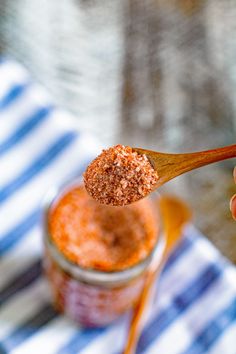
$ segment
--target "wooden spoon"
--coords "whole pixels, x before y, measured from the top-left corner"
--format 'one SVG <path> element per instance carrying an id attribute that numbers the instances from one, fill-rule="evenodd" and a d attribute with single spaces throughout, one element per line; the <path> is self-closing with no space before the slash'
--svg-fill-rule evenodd
<path id="1" fill-rule="evenodd" d="M 123 354 L 134 354 L 136 349 L 137 343 L 140 336 L 147 311 L 150 305 L 153 291 L 153 285 L 157 277 L 160 273 L 169 255 L 180 239 L 182 235 L 183 226 L 191 219 L 191 213 L 187 205 L 181 200 L 172 196 L 162 196 L 160 200 L 160 206 L 166 240 L 162 259 L 160 263 L 154 258 L 149 266 L 147 273 L 145 277 L 145 282 L 141 296 L 133 312 L 126 344 Z"/>
<path id="2" fill-rule="evenodd" d="M 145 154 L 148 158 L 154 169 L 156 170 L 159 177 L 157 184 L 154 186 L 157 188 L 165 183 L 170 180 L 182 174 L 192 170 L 212 163 L 231 158 L 236 157 L 236 145 L 232 145 L 224 147 L 205 151 L 191 153 L 177 154 L 171 154 L 152 151 L 139 148 L 132 148 L 140 154 Z"/>

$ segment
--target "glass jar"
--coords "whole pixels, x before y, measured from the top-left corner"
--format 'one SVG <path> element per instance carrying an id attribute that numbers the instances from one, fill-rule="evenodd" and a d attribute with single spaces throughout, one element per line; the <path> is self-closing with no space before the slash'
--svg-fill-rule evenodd
<path id="1" fill-rule="evenodd" d="M 108 272 L 86 269 L 79 266 L 68 259 L 61 253 L 53 242 L 48 231 L 48 213 L 52 204 L 59 196 L 66 191 L 63 187 L 59 192 L 55 190 L 47 196 L 46 200 L 45 211 L 44 253 L 44 268 L 51 290 L 53 304 L 58 311 L 67 315 L 76 322 L 85 327 L 100 327 L 108 325 L 129 309 L 133 307 L 139 298 L 144 282 L 145 272 L 154 256 L 157 262 L 161 260 L 164 247 L 164 238 L 160 231 L 157 239 L 157 243 L 155 247 L 148 257 L 136 265 L 121 271 Z M 72 184 L 74 186 L 79 183 L 78 181 Z M 69 187 L 68 189 L 72 187 L 71 183 Z"/>

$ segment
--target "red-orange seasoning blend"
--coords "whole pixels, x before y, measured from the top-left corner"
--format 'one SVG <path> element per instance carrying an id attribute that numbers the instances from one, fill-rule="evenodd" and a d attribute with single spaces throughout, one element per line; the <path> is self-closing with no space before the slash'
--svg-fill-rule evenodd
<path id="1" fill-rule="evenodd" d="M 114 207 L 102 205 L 90 197 L 82 185 L 76 185 L 69 188 L 56 199 L 49 208 L 47 215 L 48 232 L 45 238 L 45 269 L 51 285 L 55 307 L 65 313 L 84 326 L 104 326 L 111 322 L 124 312 L 135 304 L 141 291 L 145 270 L 153 254 L 153 249 L 158 247 L 159 227 L 157 212 L 152 201 L 147 198 L 126 207 Z"/>
<path id="2" fill-rule="evenodd" d="M 131 147 L 120 145 L 118 145 L 103 151 L 88 167 L 84 174 L 84 180 L 85 186 L 88 192 L 94 199 L 103 204 L 118 206 L 123 206 L 135 202 L 148 195 L 153 189 L 158 179 L 157 173 L 153 168 L 146 155 L 137 154 Z"/>

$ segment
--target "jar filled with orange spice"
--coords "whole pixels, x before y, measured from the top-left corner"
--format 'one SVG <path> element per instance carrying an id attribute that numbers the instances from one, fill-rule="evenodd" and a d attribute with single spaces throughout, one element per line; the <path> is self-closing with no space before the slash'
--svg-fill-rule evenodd
<path id="1" fill-rule="evenodd" d="M 116 207 L 102 205 L 92 199 L 87 193 L 81 181 L 76 181 L 52 194 L 46 198 L 44 247 L 44 265 L 45 273 L 48 279 L 52 295 L 53 304 L 57 310 L 67 315 L 79 324 L 85 327 L 101 327 L 109 324 L 135 305 L 141 293 L 144 281 L 145 273 L 153 257 L 161 258 L 164 246 L 164 241 L 161 231 L 157 200 L 147 198 L 125 207 Z"/>

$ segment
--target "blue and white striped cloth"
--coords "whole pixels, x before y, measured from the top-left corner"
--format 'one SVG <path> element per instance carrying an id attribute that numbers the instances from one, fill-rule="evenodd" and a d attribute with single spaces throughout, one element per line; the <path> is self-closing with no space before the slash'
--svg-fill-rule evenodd
<path id="1" fill-rule="evenodd" d="M 106 329 L 85 330 L 77 327 L 68 319 L 56 313 L 51 306 L 47 284 L 41 273 L 41 243 L 42 227 L 40 223 L 40 204 L 43 196 L 50 186 L 61 183 L 74 175 L 81 174 L 90 159 L 101 149 L 92 137 L 77 130 L 75 121 L 69 114 L 55 107 L 50 98 L 41 87 L 33 82 L 26 71 L 12 60 L 1 60 L 0 65 L 0 353 L 23 354 L 76 354 L 117 354 L 122 352 L 128 326 L 127 316 Z M 164 270 L 158 285 L 159 289 L 152 311 L 138 345 L 137 353 L 158 354 L 236 354 L 236 271 L 192 225 L 186 231 L 183 240 L 172 256 Z"/>

